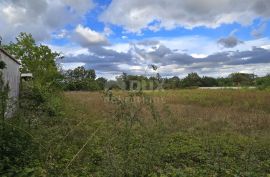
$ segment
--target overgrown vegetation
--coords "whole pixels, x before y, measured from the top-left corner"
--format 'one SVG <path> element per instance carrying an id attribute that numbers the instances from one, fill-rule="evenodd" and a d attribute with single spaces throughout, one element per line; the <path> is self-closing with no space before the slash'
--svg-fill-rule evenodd
<path id="1" fill-rule="evenodd" d="M 182 91 L 151 92 L 141 95 L 123 92 L 114 92 L 111 100 L 102 97 L 102 93 L 79 92 L 65 93 L 64 109 L 65 115 L 53 118 L 43 117 L 29 127 L 21 118 L 14 119 L 8 123 L 16 126 L 20 121 L 20 134 L 19 138 L 20 142 L 23 134 L 27 139 L 27 146 L 19 150 L 23 155 L 31 152 L 24 169 L 20 166 L 14 166 L 20 172 L 29 170 L 30 174 L 49 176 L 249 176 L 266 176 L 270 173 L 269 154 L 270 143 L 269 134 L 270 125 L 269 118 L 269 93 L 265 91 L 247 91 L 221 90 L 217 91 L 205 90 L 180 90 Z"/>
<path id="2" fill-rule="evenodd" d="M 21 83 L 20 101 L 19 104 L 18 113 L 16 117 L 12 119 L 3 119 L 3 126 L 5 127 L 1 133 L 2 136 L 1 141 L 1 150 L 0 173 L 1 176 L 38 176 L 43 173 L 40 160 L 41 156 L 41 147 L 34 137 L 31 133 L 31 129 L 36 128 L 43 119 L 53 119 L 53 116 L 60 116 L 61 112 L 61 90 L 58 81 L 61 76 L 55 61 L 61 55 L 53 52 L 46 46 L 42 45 L 37 45 L 31 35 L 22 33 L 16 38 L 16 42 L 3 46 L 8 52 L 21 61 L 22 64 L 21 73 L 32 73 L 35 78 L 30 81 Z M 1 101 L 3 108 L 7 108 L 7 99 L 13 99 L 8 97 L 8 91 L 5 92 L 6 97 L 1 97 Z M 6 111 L 2 109 L 1 111 L 4 115 Z"/>
<path id="3" fill-rule="evenodd" d="M 64 78 L 61 83 L 63 89 L 67 91 L 78 91 L 82 90 L 87 91 L 92 91 L 103 90 L 105 89 L 105 85 L 107 81 L 106 79 L 101 77 L 101 78 L 96 79 L 96 77 L 95 70 L 89 69 L 90 70 L 85 69 L 82 65 L 82 67 L 78 67 L 73 70 L 68 70 L 63 73 L 63 76 Z"/>

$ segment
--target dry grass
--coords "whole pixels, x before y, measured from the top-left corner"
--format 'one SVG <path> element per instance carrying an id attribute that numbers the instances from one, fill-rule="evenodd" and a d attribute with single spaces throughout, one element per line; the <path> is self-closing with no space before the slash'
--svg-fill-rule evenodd
<path id="1" fill-rule="evenodd" d="M 201 131 L 206 130 L 212 132 L 230 131 L 247 134 L 268 134 L 270 131 L 270 93 L 266 91 L 248 90 L 182 90 L 178 91 L 147 92 L 146 95 L 152 97 L 155 102 L 156 107 L 162 118 L 170 126 L 172 131 L 176 131 L 180 129 L 188 131 Z M 78 119 L 99 119 L 110 116 L 111 111 L 114 106 L 104 100 L 102 93 L 94 92 L 70 92 L 65 94 L 68 102 L 73 103 L 73 115 L 77 115 Z M 119 92 L 115 92 L 114 94 L 123 98 L 127 95 L 127 93 Z M 150 115 L 145 112 L 141 112 L 141 117 L 146 117 Z M 144 101 L 139 98 L 135 101 Z"/>

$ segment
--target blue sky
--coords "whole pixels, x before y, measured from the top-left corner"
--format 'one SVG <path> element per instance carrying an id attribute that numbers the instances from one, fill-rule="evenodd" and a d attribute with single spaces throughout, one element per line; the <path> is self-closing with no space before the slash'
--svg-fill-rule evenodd
<path id="1" fill-rule="evenodd" d="M 178 76 L 183 77 L 192 71 L 200 74 L 217 77 L 226 76 L 232 72 L 245 72 L 263 75 L 270 73 L 270 0 L 255 0 L 251 1 L 241 0 L 181 0 L 177 1 L 173 0 L 66 0 L 2 0 L 0 4 L 0 30 L 0 34 L 6 43 L 15 39 L 19 32 L 31 33 L 38 42 L 48 45 L 54 50 L 63 53 L 65 59 L 59 61 L 64 69 L 70 69 L 80 66 L 95 69 L 97 74 L 111 79 L 122 73 L 151 75 L 156 73 L 147 68 L 151 63 L 159 66 L 158 72 L 165 77 Z"/>

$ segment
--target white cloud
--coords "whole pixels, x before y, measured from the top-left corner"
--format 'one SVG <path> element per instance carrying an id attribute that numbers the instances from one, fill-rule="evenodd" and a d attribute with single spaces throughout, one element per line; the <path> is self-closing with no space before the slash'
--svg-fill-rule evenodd
<path id="1" fill-rule="evenodd" d="M 83 15 L 88 11 L 96 6 L 96 4 L 91 0 L 78 0 L 80 1 L 76 0 L 63 0 L 64 4 L 65 3 L 75 11 L 75 12 L 81 14 L 79 15 Z"/>
<path id="2" fill-rule="evenodd" d="M 48 39 L 50 39 L 52 33 L 62 29 L 68 24 L 78 23 L 82 19 L 84 14 L 88 11 L 94 8 L 94 3 L 90 0 L 26 0 L 0 0 L 0 27 L 0 34 L 3 38 L 5 42 L 9 42 L 10 40 L 14 40 L 14 36 L 16 36 L 21 32 L 26 32 L 32 34 L 36 40 L 41 41 Z"/>
<path id="3" fill-rule="evenodd" d="M 75 40 L 77 40 L 77 42 L 83 46 L 87 47 L 95 45 L 104 45 L 108 44 L 107 38 L 101 33 L 97 33 L 99 32 L 94 31 L 87 27 L 83 27 L 82 25 L 78 25 L 75 30 Z"/>
<path id="4" fill-rule="evenodd" d="M 260 75 L 263 75 L 269 72 L 270 62 L 269 58 L 270 54 L 269 48 L 270 38 L 264 38 L 248 41 L 235 47 L 233 52 L 231 49 L 221 49 L 216 45 L 216 40 L 201 36 L 187 36 L 189 37 L 175 38 L 152 38 L 130 43 L 121 43 L 108 46 L 101 46 L 88 48 L 89 54 L 82 55 L 78 56 L 68 57 L 63 62 L 70 63 L 77 62 L 85 63 L 86 67 L 94 68 L 101 75 L 110 73 L 113 75 L 125 72 L 132 74 L 150 75 L 156 73 L 152 73 L 146 69 L 149 64 L 155 64 L 159 66 L 158 72 L 163 76 L 180 76 L 182 77 L 191 72 L 197 72 L 201 75 L 216 76 L 225 76 L 233 72 L 243 71 Z"/>
<path id="5" fill-rule="evenodd" d="M 107 49 L 111 49 L 120 53 L 121 52 L 127 53 L 128 52 L 130 48 L 130 44 L 128 43 L 117 43 L 119 44 L 115 44 L 110 46 L 104 47 Z"/>
<path id="6" fill-rule="evenodd" d="M 84 48 L 77 45 L 72 45 L 72 44 L 60 46 L 47 44 L 52 50 L 56 52 L 61 53 L 66 57 L 76 57 L 80 55 L 90 55 L 90 53 L 88 49 L 89 48 Z"/>
<path id="7" fill-rule="evenodd" d="M 86 63 L 74 62 L 72 63 L 61 63 L 61 66 L 63 70 L 65 70 L 74 69 L 78 67 L 86 65 L 84 64 Z"/>
<path id="8" fill-rule="evenodd" d="M 190 55 L 194 58 L 206 58 L 208 56 L 204 54 L 191 53 L 193 54 Z"/>
<path id="9" fill-rule="evenodd" d="M 216 28 L 222 24 L 230 24 L 236 22 L 244 25 L 248 25 L 255 19 L 259 17 L 268 18 L 270 17 L 270 4 L 269 0 L 253 0 L 251 1 L 243 0 L 190 0 L 186 1 L 182 0 L 138 0 L 134 1 L 120 0 L 113 0 L 109 6 L 100 17 L 102 21 L 124 27 L 127 31 L 132 32 L 140 33 L 142 29 L 148 28 L 148 29 L 156 31 L 161 28 L 170 29 L 181 26 L 189 29 L 200 26 L 204 26 L 212 28 Z"/>

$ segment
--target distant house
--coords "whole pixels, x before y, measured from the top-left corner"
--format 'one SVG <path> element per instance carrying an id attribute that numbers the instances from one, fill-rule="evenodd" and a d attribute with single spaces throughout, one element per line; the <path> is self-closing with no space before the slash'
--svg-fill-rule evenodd
<path id="1" fill-rule="evenodd" d="M 6 67 L 6 68 L 2 70 L 3 76 L 3 80 L 5 84 L 8 84 L 9 88 L 9 108 L 7 113 L 7 117 L 10 117 L 14 111 L 14 110 L 16 107 L 16 105 L 15 104 L 18 99 L 19 95 L 20 81 L 20 63 L 13 57 L 4 50 L 5 49 L 0 48 L 0 61 L 2 61 L 5 63 Z"/>

